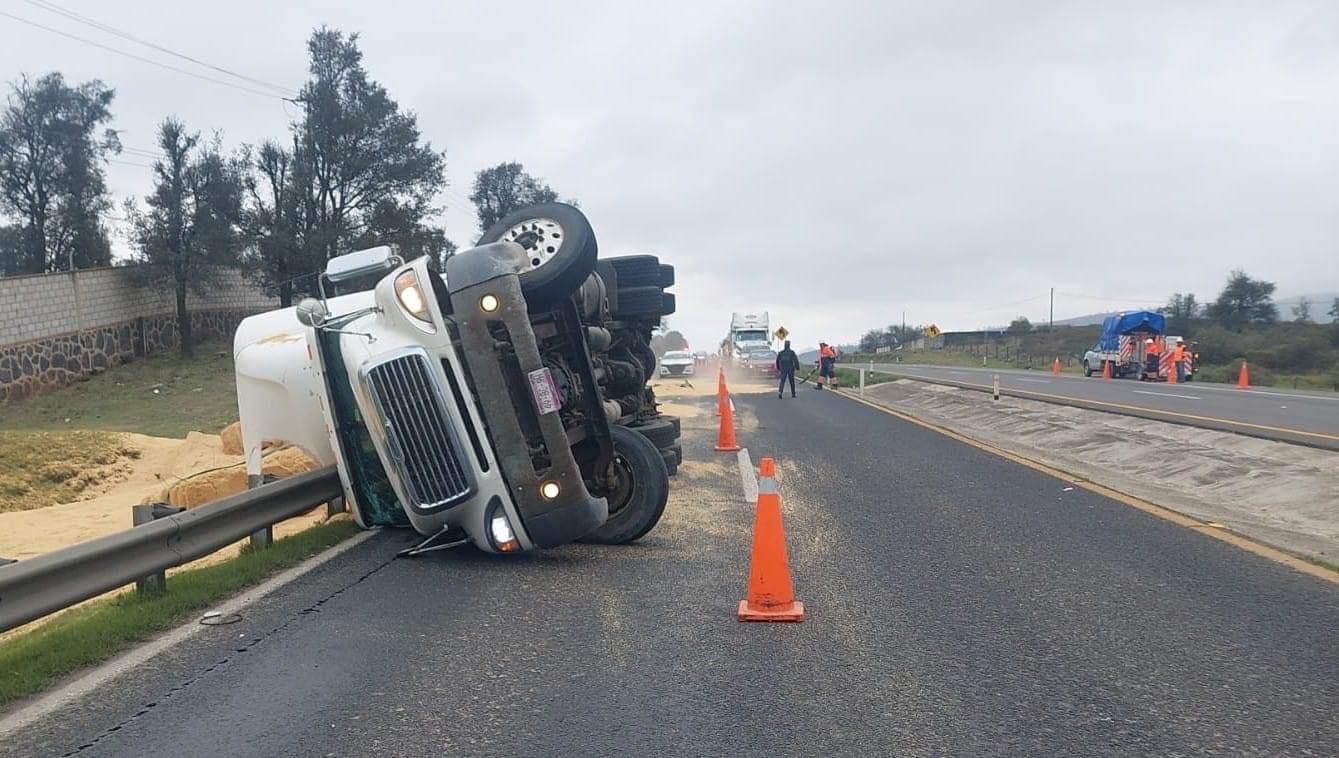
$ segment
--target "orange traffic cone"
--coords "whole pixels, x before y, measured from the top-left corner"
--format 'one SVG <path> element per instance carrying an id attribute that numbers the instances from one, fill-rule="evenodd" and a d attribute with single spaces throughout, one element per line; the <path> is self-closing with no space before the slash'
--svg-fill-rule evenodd
<path id="1" fill-rule="evenodd" d="M 1111 366 L 1110 361 L 1105 361 L 1104 359 L 1103 364 L 1102 373 L 1102 377 L 1104 381 L 1110 381 L 1112 378 Z"/>
<path id="2" fill-rule="evenodd" d="M 721 407 L 728 402 L 728 392 L 723 367 L 718 372 L 717 407 L 715 413 L 718 417 L 722 415 Z"/>
<path id="3" fill-rule="evenodd" d="M 1246 389 L 1250 387 L 1249 382 L 1247 365 L 1246 361 L 1243 360 L 1239 374 L 1237 384 L 1238 388 Z"/>
<path id="4" fill-rule="evenodd" d="M 1062 371 L 1060 359 L 1056 357 L 1053 364 L 1052 369 L 1053 375 L 1058 376 L 1060 375 Z"/>
<path id="5" fill-rule="evenodd" d="M 1177 364 L 1173 362 L 1168 364 L 1168 375 L 1166 380 L 1168 384 L 1178 384 L 1177 373 Z"/>
<path id="6" fill-rule="evenodd" d="M 733 407 L 728 396 L 722 396 L 719 405 L 720 420 L 718 438 L 718 442 L 715 448 L 717 451 L 732 452 L 739 451 L 741 447 L 737 444 L 733 420 Z"/>
<path id="7" fill-rule="evenodd" d="M 790 576 L 780 506 L 780 499 L 775 482 L 775 465 L 772 458 L 763 458 L 760 464 L 759 492 L 755 512 L 754 531 L 747 596 L 738 606 L 737 617 L 739 621 L 803 621 L 805 614 L 803 604 L 795 600 L 793 587 Z"/>

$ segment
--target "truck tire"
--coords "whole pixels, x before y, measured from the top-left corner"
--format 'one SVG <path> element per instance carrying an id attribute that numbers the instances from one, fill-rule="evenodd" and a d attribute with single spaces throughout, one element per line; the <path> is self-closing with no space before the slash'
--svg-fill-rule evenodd
<path id="1" fill-rule="evenodd" d="M 675 293 L 662 293 L 662 300 L 661 315 L 666 316 L 674 314 L 677 306 Z"/>
<path id="2" fill-rule="evenodd" d="M 677 470 L 682 461 L 682 447 L 677 445 L 668 449 L 662 449 L 660 452 L 665 464 L 668 476 L 672 477 L 677 474 Z"/>
<path id="3" fill-rule="evenodd" d="M 673 298 L 669 293 L 663 293 L 659 287 L 654 286 L 632 287 L 632 288 L 620 286 L 617 295 L 618 311 L 614 314 L 615 318 L 633 320 L 658 320 L 664 313 L 666 297 Z M 622 286 L 622 276 L 620 272 L 619 279 Z M 673 306 L 673 299 L 669 304 Z"/>
<path id="4" fill-rule="evenodd" d="M 529 206 L 507 214 L 489 229 L 478 241 L 479 245 L 503 240 L 516 242 L 526 249 L 529 258 L 528 267 L 518 275 L 529 309 L 533 312 L 550 310 L 572 295 L 595 269 L 598 253 L 598 248 L 592 227 L 582 212 L 570 205 L 561 203 L 548 203 Z"/>
<path id="5" fill-rule="evenodd" d="M 609 517 L 603 525 L 579 540 L 587 543 L 612 545 L 629 543 L 643 536 L 655 526 L 663 514 L 669 492 L 668 471 L 661 453 L 648 439 L 630 428 L 614 425 L 610 429 L 614 450 L 614 457 L 611 466 L 618 482 L 613 491 L 606 495 L 609 502 Z"/>
<path id="6" fill-rule="evenodd" d="M 646 287 L 655 286 L 660 287 L 669 286 L 661 284 L 660 263 L 658 257 L 651 255 L 630 255 L 604 259 L 617 273 L 619 288 Z"/>
<path id="7" fill-rule="evenodd" d="M 1094 373 L 1087 359 L 1084 359 L 1083 364 L 1084 377 L 1091 377 Z"/>
<path id="8" fill-rule="evenodd" d="M 680 420 L 676 417 L 661 417 L 641 425 L 630 427 L 648 439 L 657 449 L 664 450 L 673 446 L 675 442 L 681 435 Z"/>
<path id="9" fill-rule="evenodd" d="M 665 288 L 672 287 L 675 283 L 675 273 L 673 265 L 661 264 L 659 268 L 659 273 L 658 286 Z"/>

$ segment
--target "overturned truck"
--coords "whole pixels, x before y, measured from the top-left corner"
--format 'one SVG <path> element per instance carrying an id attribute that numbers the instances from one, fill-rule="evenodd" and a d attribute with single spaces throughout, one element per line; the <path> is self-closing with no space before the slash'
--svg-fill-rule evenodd
<path id="1" fill-rule="evenodd" d="M 657 367 L 650 343 L 652 330 L 675 309 L 673 268 L 645 255 L 598 259 L 595 234 L 581 211 L 557 203 L 529 207 L 507 215 L 471 248 L 448 259 L 440 276 L 424 258 L 405 262 L 388 246 L 331 258 L 320 282 L 322 297 L 244 319 L 234 338 L 240 418 L 249 474 L 259 481 L 262 449 L 271 439 L 295 443 L 324 463 L 336 464 L 353 516 L 362 527 L 410 526 L 426 538 L 419 550 L 472 542 L 484 551 L 505 553 L 552 547 L 576 540 L 616 545 L 635 540 L 655 526 L 667 502 L 669 479 L 681 462 L 678 419 L 661 413 L 649 381 Z"/>

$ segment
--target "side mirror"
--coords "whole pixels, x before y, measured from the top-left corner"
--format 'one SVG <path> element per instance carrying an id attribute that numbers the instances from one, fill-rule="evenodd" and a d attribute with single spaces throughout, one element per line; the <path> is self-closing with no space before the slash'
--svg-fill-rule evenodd
<path id="1" fill-rule="evenodd" d="M 309 327 L 318 328 L 328 319 L 328 310 L 322 302 L 313 298 L 303 298 L 296 307 L 296 314 L 299 321 Z"/>
<path id="2" fill-rule="evenodd" d="M 353 252 L 332 258 L 327 263 L 325 276 L 330 282 L 335 283 L 357 279 L 368 275 L 388 272 L 403 262 L 391 246 L 381 246 Z"/>

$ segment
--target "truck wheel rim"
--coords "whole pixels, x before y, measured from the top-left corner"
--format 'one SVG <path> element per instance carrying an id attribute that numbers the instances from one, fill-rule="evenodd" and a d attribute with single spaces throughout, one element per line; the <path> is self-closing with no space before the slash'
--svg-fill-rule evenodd
<path id="1" fill-rule="evenodd" d="M 629 462 L 621 455 L 616 452 L 610 463 L 610 474 L 615 484 L 607 496 L 610 517 L 623 510 L 631 499 L 634 487 L 635 475 Z"/>
<path id="2" fill-rule="evenodd" d="M 525 249 L 527 253 L 526 265 L 521 271 L 529 271 L 540 267 L 553 258 L 561 248 L 564 236 L 564 231 L 561 225 L 552 219 L 538 218 L 528 220 L 515 225 L 502 235 L 501 240 L 515 242 Z"/>

